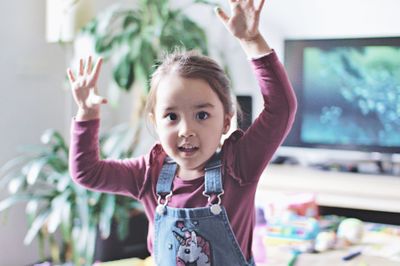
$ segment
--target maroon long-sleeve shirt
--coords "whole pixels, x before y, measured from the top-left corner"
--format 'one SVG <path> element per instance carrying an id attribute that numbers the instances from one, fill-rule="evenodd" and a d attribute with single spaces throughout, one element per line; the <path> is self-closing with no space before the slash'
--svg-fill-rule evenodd
<path id="1" fill-rule="evenodd" d="M 259 178 L 276 150 L 282 142 L 289 131 L 293 122 L 297 105 L 294 93 L 285 71 L 274 52 L 251 61 L 264 101 L 264 108 L 257 118 L 246 132 L 236 130 L 224 143 L 222 149 L 223 173 L 223 186 L 225 193 L 222 198 L 222 204 L 226 209 L 231 226 L 245 257 L 249 259 L 251 255 L 252 234 L 255 220 L 254 198 Z M 99 160 L 99 119 L 89 121 L 73 121 L 71 131 L 70 164 L 70 171 L 74 181 L 92 190 L 121 194 L 134 198 L 142 202 L 149 221 L 148 247 L 152 252 L 153 224 L 157 202 L 156 187 L 157 179 L 166 155 L 161 145 L 157 142 L 148 154 L 134 158 L 122 160 Z M 186 181 L 176 177 L 173 182 L 173 196 L 168 206 L 180 208 L 202 207 L 207 206 L 207 199 L 202 193 L 204 189 L 204 177 Z"/>

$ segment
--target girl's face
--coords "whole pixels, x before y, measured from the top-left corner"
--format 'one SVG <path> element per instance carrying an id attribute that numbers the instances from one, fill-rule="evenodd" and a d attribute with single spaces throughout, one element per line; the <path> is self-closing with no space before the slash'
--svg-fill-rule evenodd
<path id="1" fill-rule="evenodd" d="M 179 175 L 184 175 L 189 173 L 200 174 L 204 173 L 204 167 L 207 160 L 214 154 L 220 143 L 222 134 L 227 133 L 230 125 L 231 115 L 224 113 L 222 102 L 206 81 L 199 79 L 191 79 L 183 78 L 176 74 L 169 74 L 161 79 L 156 92 L 156 102 L 152 119 L 161 143 L 166 153 L 179 165 L 178 172 Z"/>

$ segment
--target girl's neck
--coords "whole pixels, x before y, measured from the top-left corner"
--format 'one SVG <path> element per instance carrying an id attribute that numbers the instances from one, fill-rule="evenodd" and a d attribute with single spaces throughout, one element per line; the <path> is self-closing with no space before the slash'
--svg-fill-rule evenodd
<path id="1" fill-rule="evenodd" d="M 183 169 L 179 167 L 177 171 L 177 176 L 182 180 L 191 180 L 199 178 L 203 176 L 204 176 L 204 170 L 200 170 L 196 169 L 192 170 L 187 169 Z"/>

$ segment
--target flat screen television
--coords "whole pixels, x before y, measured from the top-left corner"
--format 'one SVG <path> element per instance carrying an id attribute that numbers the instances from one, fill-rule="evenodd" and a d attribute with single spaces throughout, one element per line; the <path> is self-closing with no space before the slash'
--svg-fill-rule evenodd
<path id="1" fill-rule="evenodd" d="M 400 37 L 388 37 L 386 38 L 329 39 L 305 40 L 285 40 L 285 46 L 284 63 L 298 99 L 298 110 L 293 128 L 282 146 L 284 147 L 313 148 L 344 151 L 355 151 L 367 154 L 400 154 Z"/>

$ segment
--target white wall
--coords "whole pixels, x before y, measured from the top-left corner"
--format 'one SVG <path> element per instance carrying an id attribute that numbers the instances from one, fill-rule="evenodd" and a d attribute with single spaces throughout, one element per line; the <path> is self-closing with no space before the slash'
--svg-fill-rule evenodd
<path id="1" fill-rule="evenodd" d="M 65 132 L 65 96 L 67 92 L 63 91 L 63 84 L 66 62 L 64 49 L 56 44 L 45 43 L 45 1 L 15 0 L 13 1 L 2 1 L 0 8 L 0 34 L 1 38 L 0 69 L 2 76 L 0 91 L 4 94 L 0 99 L 0 122 L 2 120 L 0 144 L 0 165 L 16 155 L 18 146 L 30 144 L 38 144 L 40 136 L 44 129 L 51 127 Z M 297 38 L 400 35 L 400 17 L 397 13 L 400 7 L 400 2 L 396 0 L 341 0 L 329 1 L 307 0 L 267 0 L 261 19 L 261 28 L 271 46 L 275 48 L 281 58 L 283 58 L 283 38 Z M 208 11 L 199 13 L 199 9 L 188 10 L 201 24 L 209 26 L 211 46 L 220 47 L 231 68 L 235 90 L 239 93 L 254 95 L 256 113 L 261 107 L 261 100 L 245 56 L 233 39 L 227 35 L 215 17 Z M 24 211 L 22 207 L 10 210 L 6 225 L 0 215 L 0 265 L 15 266 L 28 264 L 38 259 L 36 244 L 25 248 L 22 243 L 26 230 Z M 114 1 L 108 0 L 96 1 L 97 8 L 101 9 Z M 105 110 L 105 115 L 112 119 L 116 119 L 115 111 Z M 222 6 L 226 7 L 226 1 L 220 0 Z M 6 194 L 1 190 L 0 198 Z M 220 56 L 214 52 L 216 57 Z"/>
<path id="2" fill-rule="evenodd" d="M 44 20 L 45 16 L 44 1 L 29 1 L 17 0 L 15 1 L 2 1 L 0 9 L 0 34 L 1 38 L 0 69 L 1 76 L 0 119 L 1 123 L 0 140 L 0 165 L 17 154 L 17 148 L 23 145 L 39 143 L 39 138 L 44 129 L 51 127 L 61 130 L 63 123 L 62 118 L 64 114 L 63 103 L 64 96 L 62 89 L 64 62 L 63 50 L 57 45 L 45 43 L 44 34 Z M 25 265 L 30 262 L 34 262 L 37 257 L 37 250 L 36 243 L 26 248 L 22 243 L 27 229 L 23 206 L 11 210 L 7 217 L 0 213 L 0 265 Z M 5 195 L 4 191 L 0 191 L 1 199 Z"/>

